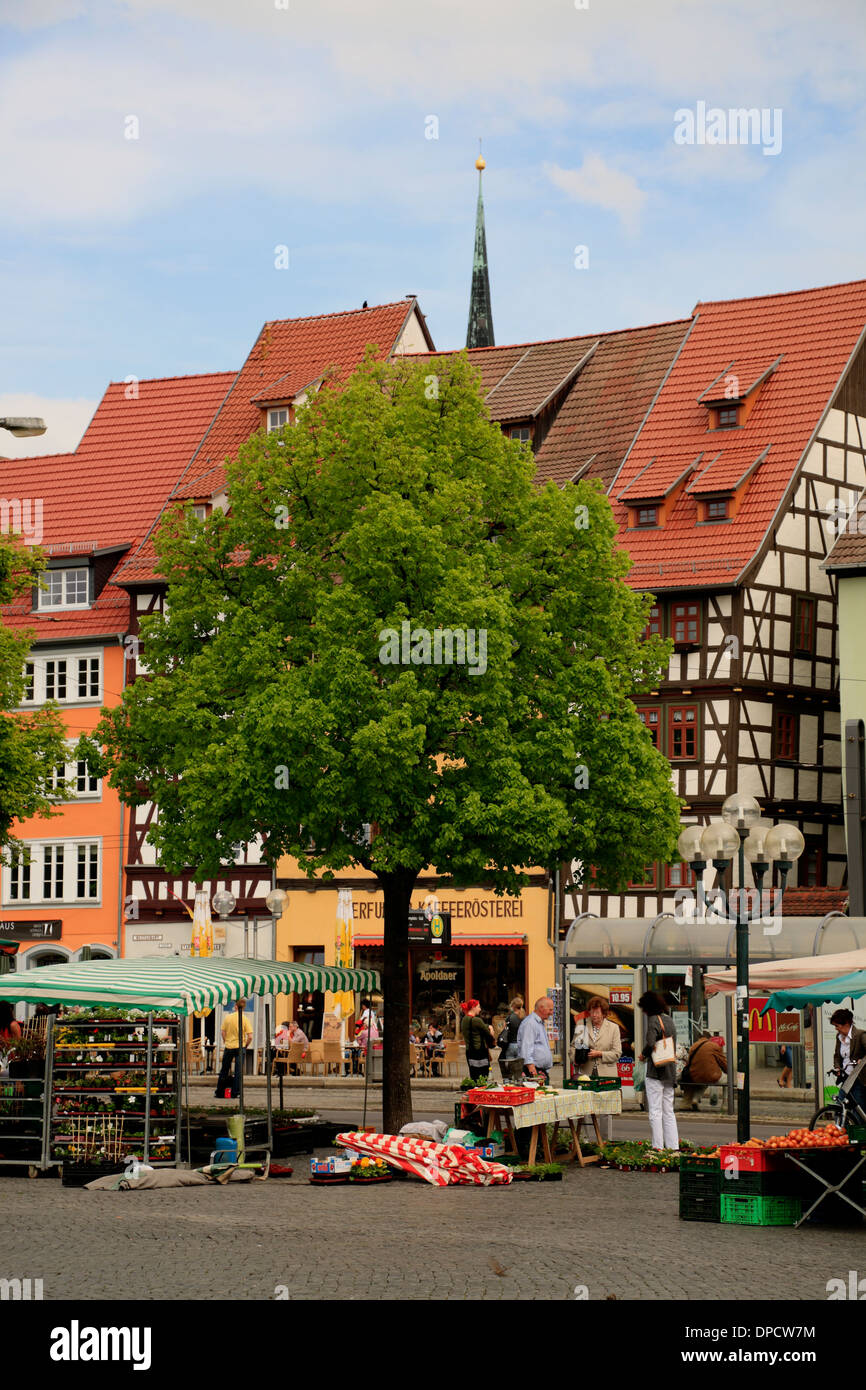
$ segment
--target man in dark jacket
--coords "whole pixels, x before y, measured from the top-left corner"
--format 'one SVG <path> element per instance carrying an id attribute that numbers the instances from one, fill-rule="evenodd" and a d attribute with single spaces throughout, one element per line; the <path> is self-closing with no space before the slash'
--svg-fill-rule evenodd
<path id="1" fill-rule="evenodd" d="M 699 1108 L 699 1101 L 709 1085 L 716 1084 L 720 1081 L 722 1074 L 727 1074 L 727 1059 L 723 1048 L 710 1033 L 703 1033 L 689 1049 L 687 1062 L 680 1082 L 684 1095 L 685 1107 L 696 1112 Z"/>

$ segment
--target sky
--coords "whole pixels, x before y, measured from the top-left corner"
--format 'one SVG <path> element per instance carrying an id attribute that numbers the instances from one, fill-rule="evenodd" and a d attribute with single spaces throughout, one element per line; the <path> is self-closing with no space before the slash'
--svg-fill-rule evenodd
<path id="1" fill-rule="evenodd" d="M 496 342 L 505 343 L 582 334 L 687 316 L 698 302 L 799 289 L 866 276 L 866 84 L 866 9 L 856 0 L 468 0 L 0 0 L 0 323 L 0 415 L 41 414 L 49 433 L 25 441 L 0 433 L 0 455 L 23 456 L 74 449 L 108 381 L 238 369 L 265 320 L 345 310 L 417 294 L 437 347 L 465 343 L 478 178 L 473 166 L 483 137 L 486 224 Z M 708 127 L 700 112 L 763 111 L 766 131 L 757 143 L 738 142 L 727 118 Z"/>

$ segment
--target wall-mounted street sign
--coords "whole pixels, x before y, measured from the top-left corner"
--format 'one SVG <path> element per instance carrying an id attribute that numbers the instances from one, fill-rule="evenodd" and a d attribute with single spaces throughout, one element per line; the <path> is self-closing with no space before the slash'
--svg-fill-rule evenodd
<path id="1" fill-rule="evenodd" d="M 62 919 L 53 919 L 40 921 L 8 919 L 0 919 L 0 940 L 23 942 L 50 940 L 60 940 L 62 935 Z"/>
<path id="2" fill-rule="evenodd" d="M 410 909 L 408 916 L 408 942 L 446 948 L 451 944 L 451 912 L 439 912 L 428 907 L 421 909 Z"/>

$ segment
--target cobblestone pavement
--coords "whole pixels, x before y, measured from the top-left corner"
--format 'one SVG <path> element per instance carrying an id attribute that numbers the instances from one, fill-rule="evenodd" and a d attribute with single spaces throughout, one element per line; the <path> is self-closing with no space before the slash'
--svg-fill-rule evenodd
<path id="1" fill-rule="evenodd" d="M 436 1189 L 408 1180 L 370 1188 L 314 1188 L 305 1180 L 306 1158 L 300 1157 L 293 1178 L 226 1187 L 133 1193 L 99 1193 L 61 1187 L 59 1180 L 0 1177 L 0 1219 L 3 1231 L 1 1277 L 42 1278 L 46 1300 L 274 1299 L 282 1285 L 292 1300 L 572 1300 L 578 1297 L 653 1300 L 825 1300 L 827 1280 L 866 1270 L 866 1234 L 862 1228 L 753 1228 L 680 1222 L 677 1177 L 568 1167 L 563 1181 L 485 1189 Z"/>

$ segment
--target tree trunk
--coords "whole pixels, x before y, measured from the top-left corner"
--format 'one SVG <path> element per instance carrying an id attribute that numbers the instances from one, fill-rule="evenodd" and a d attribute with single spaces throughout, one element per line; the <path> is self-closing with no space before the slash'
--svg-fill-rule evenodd
<path id="1" fill-rule="evenodd" d="M 382 983 L 384 999 L 383 1078 L 383 1132 L 396 1135 L 402 1126 L 412 1120 L 412 1111 L 408 1039 L 410 1031 L 408 921 L 412 890 L 418 874 L 405 872 L 379 875 L 384 897 L 384 958 Z"/>

